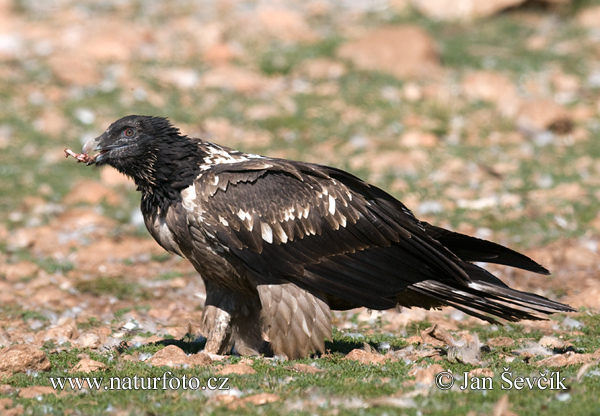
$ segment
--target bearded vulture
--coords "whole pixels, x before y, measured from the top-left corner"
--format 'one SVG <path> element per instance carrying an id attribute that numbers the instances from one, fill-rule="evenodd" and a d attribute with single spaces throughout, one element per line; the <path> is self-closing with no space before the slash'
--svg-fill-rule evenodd
<path id="1" fill-rule="evenodd" d="M 573 311 L 571 307 L 537 295 L 512 289 L 473 262 L 497 263 L 549 275 L 546 269 L 526 256 L 494 243 L 443 229 L 418 220 L 406 206 L 384 191 L 342 170 L 327 166 L 250 154 L 184 135 L 165 118 L 131 115 L 115 122 L 100 136 L 85 143 L 81 154 L 66 152 L 89 165 L 110 165 L 134 180 L 141 195 L 141 208 L 147 230 L 164 249 L 189 260 L 203 279 L 207 294 L 201 325 L 207 352 L 225 354 L 234 348 L 241 355 L 274 354 L 291 360 L 324 351 L 324 340 L 331 340 L 331 309 L 342 310 L 359 307 L 382 310 L 399 306 L 433 308 L 449 305 L 466 313 L 491 322 L 497 320 L 543 319 L 545 314 Z"/>

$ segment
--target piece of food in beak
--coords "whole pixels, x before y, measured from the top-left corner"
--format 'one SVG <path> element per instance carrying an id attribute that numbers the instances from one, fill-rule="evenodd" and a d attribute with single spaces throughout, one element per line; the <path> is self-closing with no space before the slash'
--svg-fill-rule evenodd
<path id="1" fill-rule="evenodd" d="M 87 141 L 84 145 L 82 149 L 82 153 L 78 154 L 74 152 L 70 149 L 64 149 L 65 157 L 71 156 L 75 158 L 79 162 L 83 162 L 89 165 L 94 163 L 97 156 L 104 152 L 100 152 L 90 156 L 90 152 L 96 150 L 99 140 L 96 138 Z"/>
<path id="2" fill-rule="evenodd" d="M 70 149 L 66 149 L 64 150 L 65 154 L 65 157 L 73 156 L 78 162 L 82 162 L 89 163 L 87 164 L 93 163 L 93 159 L 87 154 L 85 153 L 77 154 Z"/>

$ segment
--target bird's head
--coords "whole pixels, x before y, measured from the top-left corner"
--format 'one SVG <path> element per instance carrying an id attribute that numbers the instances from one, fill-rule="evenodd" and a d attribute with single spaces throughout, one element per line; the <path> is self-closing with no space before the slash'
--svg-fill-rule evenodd
<path id="1" fill-rule="evenodd" d="M 130 115 L 122 118 L 113 123 L 103 134 L 86 142 L 81 150 L 83 154 L 90 155 L 89 163 L 99 165 L 108 164 L 117 168 L 124 161 L 148 156 L 149 151 L 156 149 L 161 138 L 179 136 L 179 130 L 173 126 L 166 118 L 134 115 Z"/>
<path id="2" fill-rule="evenodd" d="M 95 164 L 99 166 L 107 164 L 115 168 L 121 172 L 131 177 L 140 185 L 154 182 L 155 164 L 162 153 L 169 152 L 168 148 L 174 143 L 181 142 L 182 137 L 178 129 L 171 124 L 166 118 L 134 115 L 130 115 L 122 118 L 113 123 L 103 134 L 86 142 L 82 149 L 82 153 L 90 156 L 86 159 L 88 164 Z"/>

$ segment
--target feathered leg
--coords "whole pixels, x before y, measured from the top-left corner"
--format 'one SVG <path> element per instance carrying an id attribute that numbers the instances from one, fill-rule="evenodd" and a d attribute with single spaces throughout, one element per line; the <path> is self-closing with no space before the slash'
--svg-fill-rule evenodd
<path id="1" fill-rule="evenodd" d="M 207 281 L 205 285 L 207 294 L 201 326 L 201 331 L 207 338 L 205 351 L 210 353 L 221 354 L 229 353 L 233 346 L 240 355 L 252 355 L 269 354 L 270 350 L 267 342 L 263 340 L 260 313 L 261 307 L 259 299 L 255 296 L 250 296 L 217 286 Z"/>
<path id="2" fill-rule="evenodd" d="M 227 294 L 223 290 L 213 287 L 207 282 L 205 283 L 207 296 L 203 313 L 201 325 L 201 332 L 207 339 L 205 347 L 205 352 L 223 355 L 231 351 L 233 343 L 231 321 L 231 314 L 228 309 Z"/>
<path id="3" fill-rule="evenodd" d="M 324 352 L 324 339 L 331 340 L 331 314 L 330 309 L 323 296 L 317 293 L 312 293 L 293 284 L 266 285 L 259 285 L 257 288 L 262 305 L 262 319 L 264 327 L 275 355 L 287 357 L 289 359 L 297 359 L 305 357 L 314 352 Z"/>
<path id="4" fill-rule="evenodd" d="M 234 348 L 237 353 L 241 355 L 261 355 L 272 356 L 272 351 L 268 342 L 263 339 L 263 330 L 261 320 L 261 305 L 258 297 L 253 296 L 246 299 L 247 303 L 239 310 L 232 320 L 234 344 Z"/>

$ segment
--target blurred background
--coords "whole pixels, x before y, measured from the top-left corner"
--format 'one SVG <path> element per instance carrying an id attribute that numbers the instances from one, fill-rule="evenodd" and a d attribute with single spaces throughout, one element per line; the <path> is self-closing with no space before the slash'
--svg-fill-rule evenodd
<path id="1" fill-rule="evenodd" d="M 548 278 L 491 267 L 508 284 L 594 310 L 600 306 L 599 256 L 600 201 L 600 0 L 345 0 L 273 1 L 198 0 L 152 1 L 130 0 L 0 0 L 0 318 L 11 331 L 0 330 L 0 344 L 67 339 L 84 346 L 106 345 L 122 323 L 131 321 L 147 331 L 182 336 L 201 314 L 203 287 L 188 263 L 166 255 L 144 231 L 134 185 L 111 169 L 87 167 L 63 156 L 63 148 L 78 150 L 85 141 L 100 134 L 114 121 L 128 114 L 165 115 L 188 136 L 210 131 L 216 143 L 247 151 L 326 164 L 346 169 L 398 196 L 422 220 L 508 245 L 534 257 L 554 273 Z M 70 322 L 71 332 L 46 331 L 58 322 Z M 82 322 L 112 322 L 109 326 L 93 325 L 74 333 Z"/>
<path id="2" fill-rule="evenodd" d="M 53 214 L 63 200 L 79 179 L 100 177 L 100 172 L 61 159 L 63 147 L 78 149 L 85 140 L 100 133 L 113 121 L 129 113 L 167 116 L 188 135 L 209 131 L 218 143 L 246 150 L 334 165 L 351 171 L 393 192 L 418 214 L 455 229 L 487 228 L 525 246 L 540 246 L 564 237 L 590 237 L 598 224 L 598 149 L 594 136 L 598 128 L 600 73 L 600 8 L 591 1 L 547 0 L 492 0 L 484 2 L 437 0 L 343 1 L 136 1 L 0 0 L 0 63 L 2 100 L 0 110 L 0 210 L 5 230 L 46 220 L 41 210 Z M 134 207 L 125 203 L 115 204 L 113 215 L 127 222 Z M 117 179 L 104 171 L 101 184 L 110 188 Z"/>

